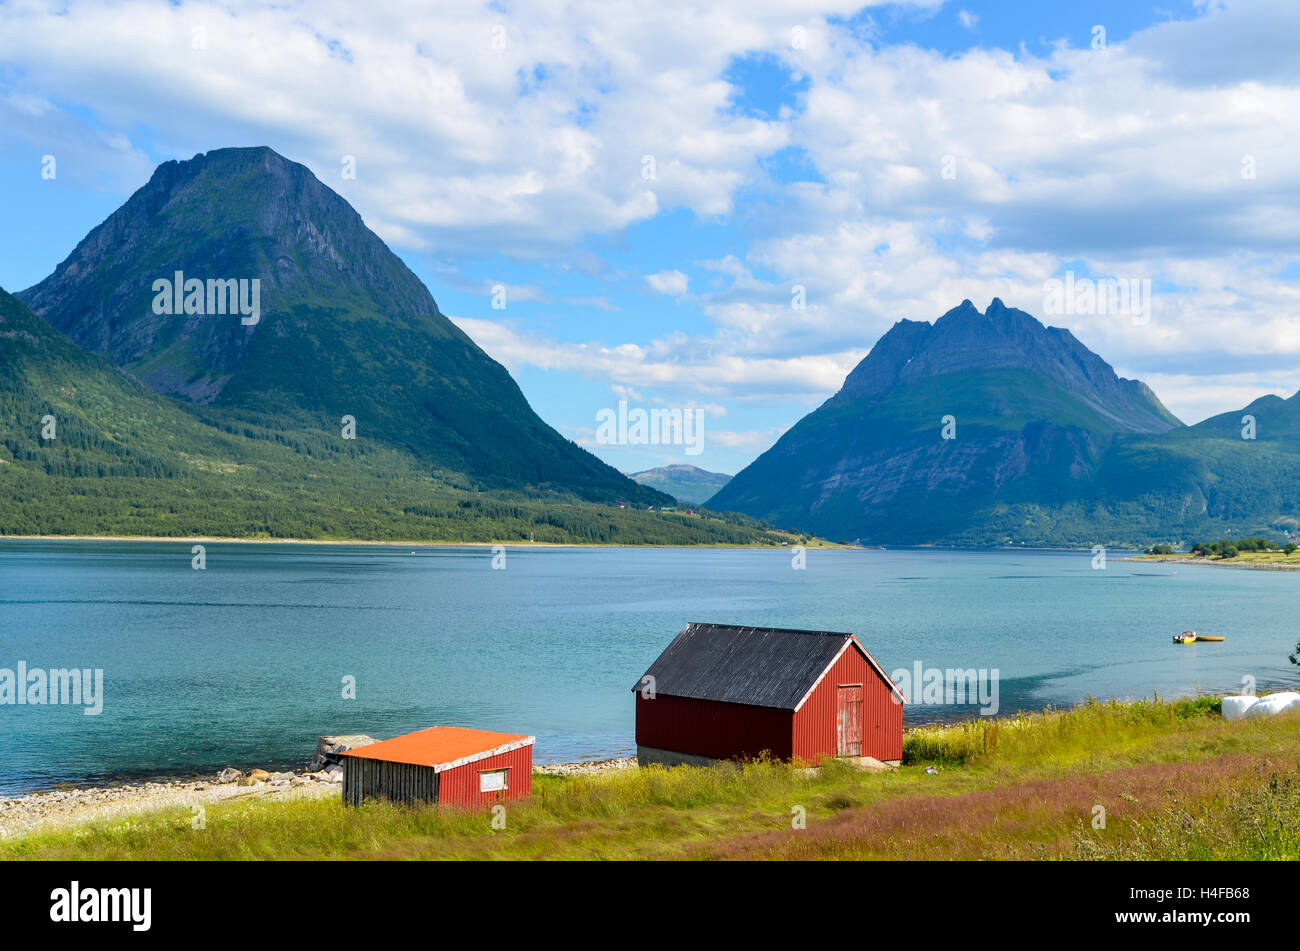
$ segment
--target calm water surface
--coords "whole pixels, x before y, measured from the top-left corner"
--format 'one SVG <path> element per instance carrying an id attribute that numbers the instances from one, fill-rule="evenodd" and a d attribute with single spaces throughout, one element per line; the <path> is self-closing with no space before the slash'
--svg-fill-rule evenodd
<path id="1" fill-rule="evenodd" d="M 806 570 L 792 570 L 789 551 L 648 549 L 509 549 L 506 570 L 492 570 L 489 548 L 208 544 L 206 570 L 193 570 L 187 543 L 139 543 L 0 540 L 0 668 L 103 668 L 103 714 L 87 717 L 75 706 L 0 706 L 0 793 L 70 782 L 209 771 L 228 766 L 301 767 L 321 734 L 363 732 L 382 738 L 441 722 L 536 735 L 540 762 L 629 754 L 633 747 L 633 684 L 686 621 L 697 620 L 856 632 L 888 671 L 913 666 L 999 669 L 1001 713 L 1098 697 L 1131 697 L 1237 690 L 1244 675 L 1256 676 L 1262 689 L 1298 680 L 1286 658 L 1299 637 L 1300 574 L 1123 562 L 1112 552 L 1106 570 L 1093 570 L 1090 552 L 809 551 Z M 1171 635 L 1186 628 L 1228 635 L 1223 645 L 1172 646 Z M 935 719 L 968 711 L 912 705 L 908 719 Z M 356 700 L 342 699 L 342 679 L 356 677 Z"/>

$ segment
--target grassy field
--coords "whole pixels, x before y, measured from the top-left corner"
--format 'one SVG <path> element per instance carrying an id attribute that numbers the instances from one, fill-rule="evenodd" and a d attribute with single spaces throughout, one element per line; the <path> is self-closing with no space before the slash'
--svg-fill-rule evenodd
<path id="1" fill-rule="evenodd" d="M 189 810 L 177 809 L 94 825 L 42 832 L 0 844 L 0 859 L 572 859 L 751 858 L 1128 859 L 1300 859 L 1300 716 L 1224 722 L 1213 699 L 1176 702 L 1100 703 L 999 721 L 917 729 L 906 736 L 904 767 L 887 773 L 864 773 L 836 761 L 814 773 L 771 760 L 703 768 L 628 770 L 574 777 L 534 776 L 534 798 L 507 806 L 505 829 L 493 830 L 490 814 L 378 803 L 348 810 L 336 800 L 232 803 L 208 808 L 206 829 L 192 829 Z"/>
<path id="2" fill-rule="evenodd" d="M 1189 554 L 1161 555 L 1145 555 L 1133 556 L 1132 560 L 1162 562 L 1180 564 L 1209 564 L 1245 567 L 1256 566 L 1279 566 L 1300 571 L 1300 548 L 1288 555 L 1281 550 L 1257 552 L 1243 551 L 1231 558 L 1212 556 L 1196 556 Z"/>

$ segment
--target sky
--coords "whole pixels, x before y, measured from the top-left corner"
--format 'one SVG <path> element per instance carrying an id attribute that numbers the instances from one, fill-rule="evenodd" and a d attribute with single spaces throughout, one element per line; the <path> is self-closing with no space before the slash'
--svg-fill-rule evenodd
<path id="1" fill-rule="evenodd" d="M 834 392 L 880 336 L 899 319 L 934 320 L 966 298 L 983 310 L 994 296 L 1073 333 L 1126 377 L 1144 380 L 1185 423 L 1240 408 L 1267 392 L 1289 397 L 1300 388 L 1300 5 L 1291 0 L 1176 0 L 1092 3 L 790 0 L 357 4 L 340 0 L 204 3 L 0 0 L 0 287 L 18 291 L 46 277 L 83 236 L 146 182 L 156 164 L 227 146 L 266 145 L 303 164 L 348 200 L 427 285 L 443 311 L 510 370 L 534 408 L 549 424 L 625 472 L 679 462 L 734 474 Z M 701 410 L 702 446 L 605 444 L 598 440 L 598 413 L 627 407 Z M 1053 306 L 1049 289 L 1068 276 L 1150 289 L 1142 313 Z"/>

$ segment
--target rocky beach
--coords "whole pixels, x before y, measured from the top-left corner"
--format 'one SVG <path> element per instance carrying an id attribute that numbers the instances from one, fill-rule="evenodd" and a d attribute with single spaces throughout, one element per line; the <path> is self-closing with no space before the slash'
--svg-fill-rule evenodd
<path id="1" fill-rule="evenodd" d="M 205 780 L 163 780 L 80 788 L 64 788 L 0 798 L 0 839 L 19 837 L 35 831 L 117 819 L 128 821 L 131 816 L 167 809 L 183 810 L 187 818 L 197 815 L 196 808 L 237 799 L 277 799 L 320 798 L 340 795 L 343 769 L 335 763 L 320 764 L 319 757 L 311 764 L 322 768 L 288 772 L 271 772 L 256 768 L 245 771 L 230 767 Z M 633 758 L 534 766 L 535 775 L 583 775 L 636 766 Z"/>
<path id="2" fill-rule="evenodd" d="M 190 815 L 198 807 L 239 798 L 294 798 L 339 795 L 342 774 L 272 773 L 252 769 L 246 776 L 241 771 L 223 771 L 222 775 L 241 772 L 239 778 L 223 781 L 218 778 L 195 781 L 159 781 L 84 788 L 58 789 L 0 799 L 0 838 L 19 836 L 43 828 L 69 826 L 172 808 L 183 809 Z"/>

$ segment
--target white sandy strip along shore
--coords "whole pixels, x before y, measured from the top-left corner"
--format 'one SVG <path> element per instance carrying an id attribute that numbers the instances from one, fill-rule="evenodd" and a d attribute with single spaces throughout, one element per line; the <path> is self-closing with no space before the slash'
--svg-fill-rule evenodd
<path id="1" fill-rule="evenodd" d="M 193 814 L 193 807 L 244 799 L 288 799 L 337 797 L 340 793 L 340 784 L 313 779 L 310 774 L 295 774 L 293 779 L 249 785 L 208 781 L 163 781 L 89 788 L 61 789 L 8 798 L 0 797 L 0 839 L 19 837 L 36 830 L 81 825 L 87 823 L 128 817 L 166 809 L 180 809 L 188 820 Z M 536 766 L 533 772 L 552 775 L 588 774 L 635 765 L 635 759 L 616 759 L 604 761 Z"/>
<path id="2" fill-rule="evenodd" d="M 341 787 L 337 784 L 314 782 L 297 785 L 274 785 L 267 783 L 248 786 L 210 782 L 152 782 L 107 787 L 56 790 L 12 798 L 0 798 L 0 839 L 18 836 L 44 828 L 73 826 L 104 820 L 123 819 L 143 813 L 169 809 L 181 809 L 188 820 L 193 814 L 193 808 L 236 799 L 294 798 L 339 796 Z"/>

